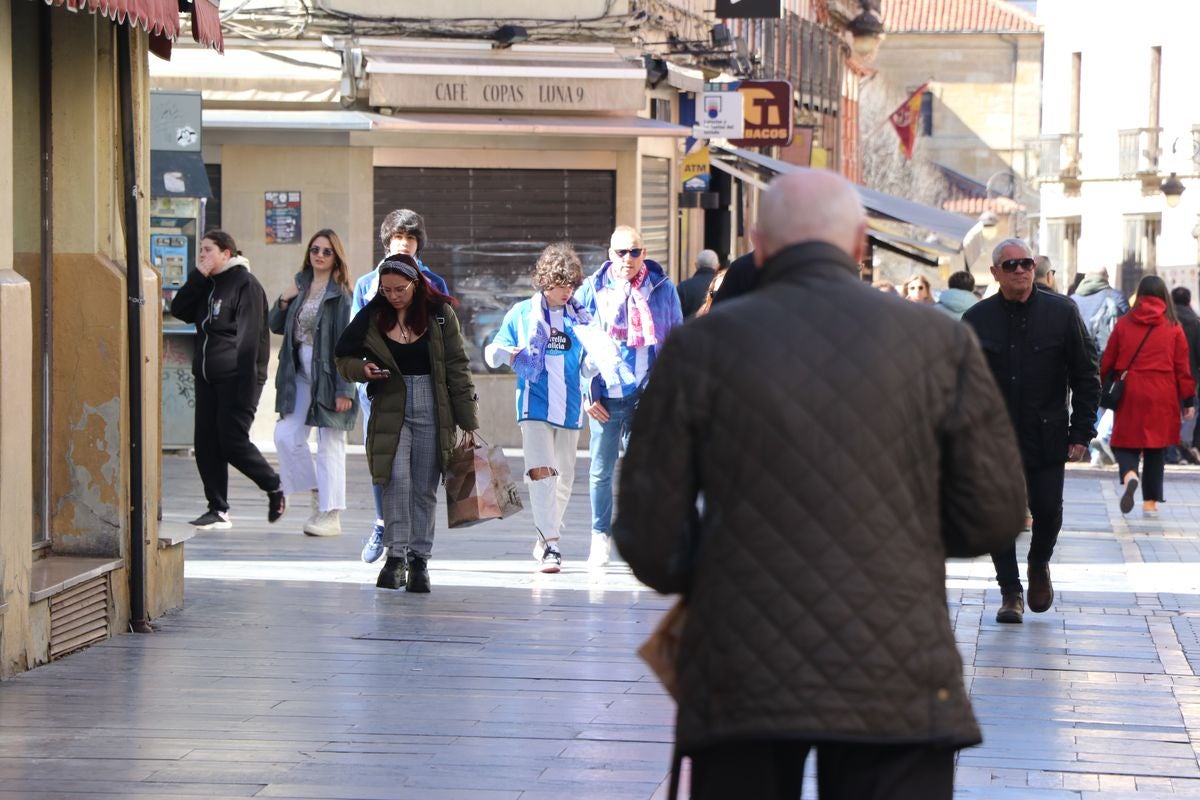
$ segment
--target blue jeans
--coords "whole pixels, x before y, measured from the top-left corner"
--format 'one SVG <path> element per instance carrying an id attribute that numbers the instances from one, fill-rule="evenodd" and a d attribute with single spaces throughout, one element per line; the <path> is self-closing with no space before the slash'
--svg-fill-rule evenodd
<path id="1" fill-rule="evenodd" d="M 592 532 L 610 535 L 613 510 L 612 478 L 621 448 L 627 446 L 632 418 L 638 402 L 638 395 L 620 398 L 606 398 L 602 401 L 609 415 L 609 421 L 602 423 L 593 418 L 589 420 L 590 430 L 589 452 L 590 460 L 589 489 L 592 512 Z"/>

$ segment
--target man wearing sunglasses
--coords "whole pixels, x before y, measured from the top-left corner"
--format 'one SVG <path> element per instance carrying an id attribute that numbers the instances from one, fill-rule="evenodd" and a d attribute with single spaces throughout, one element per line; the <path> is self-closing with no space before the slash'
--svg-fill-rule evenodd
<path id="1" fill-rule="evenodd" d="M 1022 456 L 1032 528 L 1027 569 L 1029 610 L 1040 614 L 1052 606 L 1054 594 L 1048 565 L 1062 524 L 1062 502 L 1066 461 L 1082 461 L 1093 436 L 1100 391 L 1096 349 L 1075 304 L 1064 296 L 1035 288 L 1036 261 L 1028 245 L 1020 239 L 1005 239 L 993 250 L 991 271 L 1000 291 L 971 307 L 961 318 L 975 330 L 1006 404 Z M 1002 623 L 1022 623 L 1025 599 L 1014 546 L 992 555 L 1003 600 L 995 620 Z"/>
<path id="2" fill-rule="evenodd" d="M 647 258 L 647 251 L 639 232 L 630 226 L 618 226 L 610 238 L 609 260 L 584 281 L 576 293 L 576 299 L 615 341 L 621 357 L 634 377 L 631 383 L 610 385 L 598 374 L 585 388 L 590 430 L 589 448 L 590 462 L 589 484 L 592 513 L 592 535 L 588 566 L 599 567 L 608 563 L 611 551 L 611 527 L 613 512 L 612 478 L 620 448 L 627 443 L 632 416 L 658 352 L 671 329 L 682 322 L 681 304 L 675 286 L 658 263 Z"/>

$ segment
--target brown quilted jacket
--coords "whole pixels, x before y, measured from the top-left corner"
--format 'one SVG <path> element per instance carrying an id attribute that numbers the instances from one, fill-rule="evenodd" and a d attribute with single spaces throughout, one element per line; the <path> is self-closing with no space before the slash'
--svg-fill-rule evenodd
<path id="1" fill-rule="evenodd" d="M 961 748 L 982 741 L 967 696 L 946 605 L 945 558 L 983 555 L 1011 545 L 1022 525 L 1025 501 L 1021 463 L 1001 397 L 974 336 L 966 326 L 931 308 L 884 295 L 855 279 L 853 261 L 830 244 L 808 243 L 787 249 L 765 266 L 757 289 L 670 333 L 636 413 L 620 480 L 615 542 L 639 579 L 662 593 L 686 593 L 689 611 L 680 657 L 677 741 L 682 753 L 731 739 L 790 739 L 876 743 L 932 743 Z M 697 494 L 703 493 L 703 515 L 697 518 Z"/>

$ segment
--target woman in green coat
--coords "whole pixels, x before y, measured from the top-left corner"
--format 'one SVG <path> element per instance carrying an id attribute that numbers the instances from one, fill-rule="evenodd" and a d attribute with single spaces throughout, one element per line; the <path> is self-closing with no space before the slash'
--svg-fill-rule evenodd
<path id="1" fill-rule="evenodd" d="M 409 592 L 429 592 L 430 584 L 427 566 L 433 544 L 437 486 L 456 439 L 456 428 L 471 432 L 478 428 L 476 396 L 459 323 L 453 309 L 455 301 L 433 288 L 422 275 L 413 257 L 399 253 L 381 262 L 378 293 L 348 325 L 336 347 L 338 372 L 348 380 L 366 383 L 373 410 L 368 423 L 366 450 L 373 482 L 383 486 L 384 542 L 388 556 L 376 582 L 379 588 L 398 589 L 404 584 Z"/>

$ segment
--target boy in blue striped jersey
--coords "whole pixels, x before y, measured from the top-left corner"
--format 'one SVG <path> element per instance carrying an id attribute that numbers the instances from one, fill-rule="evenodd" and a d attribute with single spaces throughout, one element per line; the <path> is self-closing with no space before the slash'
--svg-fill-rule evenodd
<path id="1" fill-rule="evenodd" d="M 485 359 L 493 368 L 509 364 L 517 374 L 516 411 L 522 438 L 532 514 L 537 535 L 533 551 L 542 573 L 558 573 L 563 561 L 559 547 L 563 517 L 572 492 L 575 470 L 576 450 L 584 412 L 583 379 L 609 380 L 616 385 L 631 378 L 608 335 L 592 323 L 592 317 L 571 297 L 583 278 L 580 259 L 568 242 L 550 244 L 539 257 L 531 280 L 538 292 L 509 310 L 492 343 L 485 350 Z"/>

